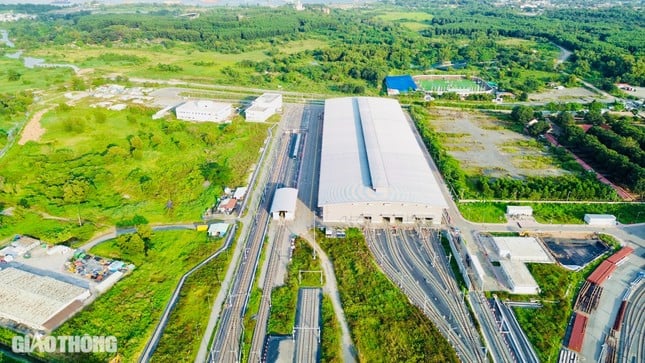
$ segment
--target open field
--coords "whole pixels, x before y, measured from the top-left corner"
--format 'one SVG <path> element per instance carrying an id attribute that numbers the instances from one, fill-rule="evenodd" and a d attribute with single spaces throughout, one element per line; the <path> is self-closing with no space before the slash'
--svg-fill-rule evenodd
<path id="1" fill-rule="evenodd" d="M 3 185 L 0 201 L 6 208 L 21 205 L 25 215 L 44 213 L 73 220 L 79 218 L 98 228 L 140 215 L 153 222 L 198 220 L 207 206 L 212 205 L 224 186 L 235 186 L 244 184 L 266 135 L 267 125 L 235 121 L 231 124 L 197 123 L 150 119 L 154 111 L 136 106 L 123 111 L 98 110 L 80 106 L 75 108 L 59 107 L 44 115 L 41 122 L 46 131 L 39 142 L 29 142 L 22 146 L 14 147 L 0 162 L 0 175 Z M 32 231 L 38 238 L 51 232 L 50 227 L 42 227 Z M 59 242 L 68 238 L 82 236 L 65 234 L 47 242 Z M 81 190 L 72 191 L 71 185 L 82 185 Z M 51 228 L 60 229 L 68 222 L 57 222 L 60 226 Z"/>
<path id="2" fill-rule="evenodd" d="M 349 326 L 353 341 L 356 345 L 359 361 L 383 361 L 385 357 L 395 357 L 400 361 L 457 362 L 458 358 L 449 344 L 434 325 L 424 316 L 420 309 L 410 303 L 409 299 L 385 275 L 375 262 L 359 229 L 348 229 L 346 238 L 319 238 L 320 243 L 333 262 L 336 276 L 340 283 L 338 287 L 344 310 Z"/>
<path id="3" fill-rule="evenodd" d="M 476 83 L 469 79 L 443 79 L 438 77 L 433 79 L 421 79 L 417 81 L 424 90 L 428 92 L 454 92 L 460 90 L 479 91 L 480 87 Z"/>
<path id="4" fill-rule="evenodd" d="M 218 293 L 232 255 L 231 250 L 229 249 L 207 264 L 188 278 L 182 290 L 180 298 L 170 318 L 151 360 L 155 362 L 173 362 L 180 356 L 186 359 L 194 360 L 196 356 L 208 322 L 208 318 Z"/>
<path id="5" fill-rule="evenodd" d="M 510 176 L 514 177 L 529 176 L 553 176 L 562 175 L 566 172 L 558 167 L 556 161 L 546 152 L 546 148 L 530 137 L 507 129 L 505 123 L 493 115 L 478 111 L 471 111 L 435 109 L 430 111 L 432 125 L 441 135 L 445 135 L 443 142 L 449 154 L 459 160 L 462 169 L 468 174 L 482 174 L 490 176 Z M 537 161 L 541 167 L 535 167 Z"/>
<path id="6" fill-rule="evenodd" d="M 529 100 L 539 102 L 573 102 L 588 103 L 599 96 L 587 89 L 582 87 L 573 87 L 575 88 L 555 89 L 549 89 L 542 92 L 534 93 L 529 93 Z"/>
<path id="7" fill-rule="evenodd" d="M 13 93 L 25 90 L 42 90 L 65 83 L 73 76 L 74 72 L 68 68 L 42 68 L 44 67 L 28 68 L 24 67 L 22 60 L 12 59 L 0 55 L 0 83 L 1 87 L 0 92 L 7 93 Z"/>

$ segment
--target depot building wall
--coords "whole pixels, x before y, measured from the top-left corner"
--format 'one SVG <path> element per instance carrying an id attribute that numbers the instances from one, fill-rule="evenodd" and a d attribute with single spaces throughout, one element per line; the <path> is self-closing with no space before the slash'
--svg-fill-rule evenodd
<path id="1" fill-rule="evenodd" d="M 372 223 L 394 222 L 405 223 L 414 223 L 420 220 L 429 223 L 436 225 L 441 224 L 442 208 L 423 204 L 407 203 L 390 203 L 362 202 L 360 203 L 351 203 L 327 205 L 322 206 L 322 210 L 323 222 L 334 223 L 362 224 L 368 221 Z"/>

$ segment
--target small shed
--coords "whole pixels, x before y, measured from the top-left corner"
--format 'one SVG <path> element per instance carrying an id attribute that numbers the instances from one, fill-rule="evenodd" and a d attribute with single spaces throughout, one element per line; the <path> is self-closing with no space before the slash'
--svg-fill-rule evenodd
<path id="1" fill-rule="evenodd" d="M 237 187 L 233 195 L 233 198 L 239 201 L 239 200 L 243 200 L 246 195 L 248 188 L 246 187 Z"/>
<path id="2" fill-rule="evenodd" d="M 602 214 L 585 214 L 584 219 L 585 222 L 590 225 L 605 226 L 616 226 L 616 218 L 614 215 Z"/>
<path id="3" fill-rule="evenodd" d="M 286 220 L 291 220 L 295 219 L 295 213 L 298 191 L 297 189 L 293 188 L 281 188 L 276 190 L 270 211 L 273 219 L 276 220 L 282 218 Z"/>
<path id="4" fill-rule="evenodd" d="M 533 211 L 531 206 L 512 206 L 508 205 L 507 208 L 506 214 L 510 216 L 532 216 Z"/>
<path id="5" fill-rule="evenodd" d="M 209 224 L 208 230 L 207 234 L 211 237 L 224 237 L 226 234 L 228 230 L 229 224 L 223 223 L 215 223 L 210 225 Z"/>

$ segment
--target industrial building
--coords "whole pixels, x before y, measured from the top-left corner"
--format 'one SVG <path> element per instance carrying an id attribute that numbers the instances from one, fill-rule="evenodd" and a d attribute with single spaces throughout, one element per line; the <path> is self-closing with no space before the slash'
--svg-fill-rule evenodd
<path id="1" fill-rule="evenodd" d="M 553 261 L 549 254 L 542 246 L 536 238 L 532 237 L 493 237 L 493 241 L 495 249 L 501 259 L 507 259 L 515 261 L 530 262 L 536 262 L 549 263 Z"/>
<path id="2" fill-rule="evenodd" d="M 492 237 L 492 242 L 494 250 L 497 255 L 497 260 L 512 294 L 538 294 L 540 290 L 538 285 L 525 264 L 529 262 L 534 263 L 553 263 L 554 259 L 551 256 L 537 239 L 533 237 Z M 495 256 L 490 256 L 491 260 L 495 261 Z"/>
<path id="3" fill-rule="evenodd" d="M 411 223 L 418 221 L 440 224 L 443 210 L 447 205 L 428 160 L 429 156 L 423 149 L 397 100 L 372 97 L 345 97 L 325 100 L 318 201 L 324 223 L 377 223 L 388 222 Z"/>
<path id="4" fill-rule="evenodd" d="M 275 191 L 274 197 L 270 211 L 272 218 L 275 220 L 282 218 L 286 220 L 291 220 L 295 219 L 295 213 L 297 200 L 298 190 L 294 188 L 280 188 Z"/>
<path id="5" fill-rule="evenodd" d="M 277 93 L 265 93 L 252 102 L 252 105 L 246 109 L 245 114 L 246 120 L 253 122 L 263 122 L 276 113 L 281 112 L 282 108 L 282 95 Z"/>
<path id="6" fill-rule="evenodd" d="M 527 295 L 536 294 L 540 292 L 539 286 L 524 263 L 520 261 L 500 260 L 500 266 L 509 286 L 511 292 L 515 294 L 523 294 Z"/>
<path id="7" fill-rule="evenodd" d="M 587 224 L 591 225 L 604 226 L 616 226 L 616 218 L 614 215 L 600 214 L 584 214 L 584 220 Z"/>
<path id="8" fill-rule="evenodd" d="M 177 106 L 175 110 L 176 116 L 179 120 L 203 122 L 222 122 L 228 119 L 233 113 L 232 105 L 228 103 L 215 102 L 207 100 L 198 100 L 194 101 L 189 101 Z"/>
<path id="9" fill-rule="evenodd" d="M 89 289 L 78 286 L 46 276 L 42 276 L 15 268 L 9 267 L 0 270 L 0 320 L 10 321 L 18 326 L 36 331 L 50 331 L 71 314 L 82 307 L 82 302 L 90 297 Z"/>

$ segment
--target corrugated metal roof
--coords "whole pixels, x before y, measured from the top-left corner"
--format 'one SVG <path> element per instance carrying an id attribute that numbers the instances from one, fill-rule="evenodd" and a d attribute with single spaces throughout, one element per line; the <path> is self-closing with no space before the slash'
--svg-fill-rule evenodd
<path id="1" fill-rule="evenodd" d="M 622 261 L 625 257 L 629 255 L 633 252 L 633 248 L 626 246 L 620 250 L 616 253 L 607 259 L 608 262 L 615 264 L 617 264 Z"/>
<path id="2" fill-rule="evenodd" d="M 576 311 L 574 323 L 569 340 L 568 344 L 568 348 L 574 351 L 579 352 L 581 351 L 582 347 L 588 319 L 586 316 Z"/>
<path id="3" fill-rule="evenodd" d="M 400 75 L 398 76 L 388 76 L 385 78 L 386 88 L 391 89 L 395 89 L 402 93 L 406 93 L 410 90 L 417 90 L 417 86 L 413 79 L 410 75 Z"/>
<path id="4" fill-rule="evenodd" d="M 392 99 L 369 97 L 346 97 L 326 100 L 323 129 L 319 191 L 319 206 L 356 202 L 401 202 L 425 204 L 445 208 L 447 205 L 418 141 L 398 102 Z"/>

